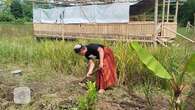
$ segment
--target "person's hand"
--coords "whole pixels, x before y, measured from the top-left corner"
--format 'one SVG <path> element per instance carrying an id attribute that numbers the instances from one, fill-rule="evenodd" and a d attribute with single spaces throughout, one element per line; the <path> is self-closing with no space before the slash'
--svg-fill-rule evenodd
<path id="1" fill-rule="evenodd" d="M 87 77 L 89 78 L 92 77 L 92 73 L 87 73 Z"/>
<path id="2" fill-rule="evenodd" d="M 102 69 L 103 67 L 103 63 L 100 63 L 99 65 L 99 69 Z"/>

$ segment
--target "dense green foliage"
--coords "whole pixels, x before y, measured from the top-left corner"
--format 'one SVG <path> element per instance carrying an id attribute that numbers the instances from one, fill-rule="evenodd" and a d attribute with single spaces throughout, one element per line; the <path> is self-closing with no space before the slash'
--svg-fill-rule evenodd
<path id="1" fill-rule="evenodd" d="M 3 22 L 11 22 L 15 20 L 14 16 L 8 12 L 0 12 L 0 21 Z"/>
<path id="2" fill-rule="evenodd" d="M 3 0 L 3 6 L 0 12 L 0 22 L 14 22 L 18 23 L 31 22 L 32 20 L 32 3 L 30 2 L 22 2 L 19 0 Z"/>
<path id="3" fill-rule="evenodd" d="M 23 9 L 21 4 L 20 1 L 16 0 L 14 0 L 11 5 L 11 7 L 10 5 L 12 16 L 13 14 L 15 18 L 18 19 L 23 17 Z"/>
<path id="4" fill-rule="evenodd" d="M 194 22 L 194 15 L 192 14 L 195 14 L 195 0 L 187 0 L 187 3 L 186 1 L 182 7 L 181 5 L 181 8 L 179 10 L 179 22 L 184 25 L 189 21 L 190 21 L 192 25 Z"/>

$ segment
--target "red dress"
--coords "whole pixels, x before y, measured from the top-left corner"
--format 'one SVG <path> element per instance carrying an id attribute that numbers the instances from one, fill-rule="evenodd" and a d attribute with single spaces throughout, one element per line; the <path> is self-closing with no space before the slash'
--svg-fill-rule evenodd
<path id="1" fill-rule="evenodd" d="M 104 47 L 104 55 L 103 64 L 104 64 L 102 69 L 97 72 L 96 81 L 96 85 L 98 89 L 106 89 L 112 86 L 115 86 L 117 83 L 116 65 L 113 53 L 111 49 L 106 47 Z"/>

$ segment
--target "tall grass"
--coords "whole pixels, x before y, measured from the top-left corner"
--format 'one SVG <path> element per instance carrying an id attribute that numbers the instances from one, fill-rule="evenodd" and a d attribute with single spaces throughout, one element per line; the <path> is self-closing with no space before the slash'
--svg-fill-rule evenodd
<path id="1" fill-rule="evenodd" d="M 18 24 L 4 23 L 0 23 L 0 37 L 4 36 L 9 37 L 20 37 L 27 36 L 31 36 L 33 31 L 32 32 L 33 28 L 33 27 L 31 23 L 25 24 Z"/>
<path id="2" fill-rule="evenodd" d="M 0 63 L 5 64 L 16 64 L 33 65 L 37 65 L 37 67 L 44 68 L 67 74 L 81 75 L 86 74 L 87 61 L 85 58 L 75 54 L 73 48 L 75 44 L 80 43 L 86 44 L 91 42 L 102 43 L 112 48 L 114 52 L 117 64 L 117 71 L 119 78 L 120 84 L 125 84 L 129 85 L 142 84 L 147 80 L 152 80 L 154 85 L 161 86 L 166 86 L 160 79 L 156 77 L 151 75 L 149 70 L 140 62 L 135 53 L 131 48 L 130 43 L 118 42 L 105 42 L 98 40 L 93 41 L 93 40 L 89 41 L 85 40 L 71 41 L 55 41 L 47 40 L 39 42 L 30 37 L 10 38 L 2 37 L 0 40 Z M 180 71 L 180 68 L 185 60 L 191 52 L 191 48 L 183 46 L 178 47 L 170 46 L 170 48 L 159 47 L 153 48 L 155 47 L 146 47 L 163 65 L 169 72 L 174 70 L 175 71 Z"/>
<path id="3" fill-rule="evenodd" d="M 17 24 L 10 24 L 0 23 L 0 64 L 23 64 L 27 66 L 30 65 L 35 65 L 40 68 L 50 70 L 66 74 L 82 75 L 86 73 L 87 60 L 83 57 L 76 55 L 72 50 L 75 44 L 80 43 L 84 44 L 93 43 L 99 43 L 103 44 L 112 48 L 114 52 L 117 64 L 117 72 L 119 79 L 119 83 L 128 85 L 133 86 L 136 84 L 143 84 L 147 80 L 152 80 L 153 84 L 162 87 L 166 86 L 166 83 L 158 78 L 151 75 L 149 70 L 141 63 L 133 50 L 130 45 L 130 43 L 124 42 L 113 42 L 97 40 L 88 40 L 66 41 L 55 41 L 47 40 L 38 42 L 32 38 L 32 24 L 27 24 L 23 25 Z M 168 48 L 160 47 L 146 47 L 169 72 L 177 73 L 183 65 L 186 59 L 189 55 L 193 49 L 189 48 L 192 44 L 186 43 L 179 45 L 180 44 L 173 45 Z M 186 28 L 178 28 L 179 31 L 184 32 Z"/>
<path id="4" fill-rule="evenodd" d="M 83 67 L 85 66 L 84 61 L 83 59 L 78 56 L 74 54 L 72 49 L 75 43 L 74 42 L 54 41 L 46 41 L 38 42 L 29 37 L 25 38 L 11 38 L 13 39 L 6 38 L 2 38 L 0 41 L 0 53 L 1 63 L 17 63 L 29 65 L 30 64 L 35 64 L 40 66 L 41 67 L 50 68 L 56 71 L 65 73 L 70 74 L 78 74 L 83 72 Z"/>

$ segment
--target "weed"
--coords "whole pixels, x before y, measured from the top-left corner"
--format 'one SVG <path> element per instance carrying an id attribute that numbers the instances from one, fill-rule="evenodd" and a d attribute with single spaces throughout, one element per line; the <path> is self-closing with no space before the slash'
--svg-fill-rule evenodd
<path id="1" fill-rule="evenodd" d="M 79 108 L 78 106 L 79 110 L 94 110 L 93 106 L 95 103 L 97 99 L 97 93 L 95 83 L 89 82 L 88 81 L 87 86 L 88 90 L 86 95 L 81 97 L 80 96 L 79 103 Z"/>

